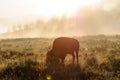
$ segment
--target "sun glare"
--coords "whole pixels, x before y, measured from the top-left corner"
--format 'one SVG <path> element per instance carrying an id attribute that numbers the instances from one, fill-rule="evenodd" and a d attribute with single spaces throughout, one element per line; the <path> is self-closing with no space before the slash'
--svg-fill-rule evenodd
<path id="1" fill-rule="evenodd" d="M 64 14 L 67 16 L 69 16 L 75 13 L 77 10 L 86 6 L 94 6 L 101 5 L 102 0 L 18 0 L 20 1 L 16 0 L 6 0 L 4 1 L 1 1 L 0 2 L 0 7 L 1 5 L 0 10 L 1 14 L 0 17 L 18 17 L 22 16 L 20 17 L 24 16 L 22 17 L 29 16 L 36 17 L 41 16 L 49 18 L 49 17 L 54 16 L 62 16 Z M 6 3 L 5 1 L 9 1 Z M 8 14 L 9 12 L 9 16 Z"/>
<path id="2" fill-rule="evenodd" d="M 18 21 L 16 20 L 20 21 L 22 19 L 23 21 L 27 19 L 34 19 L 38 18 L 37 19 L 42 16 L 43 18 L 47 18 L 48 19 L 52 17 L 53 16 L 62 17 L 60 16 L 66 15 L 64 16 L 69 16 L 73 15 L 79 10 L 82 8 L 87 7 L 95 7 L 99 5 L 103 5 L 101 4 L 102 0 L 7 0 L 3 1 L 5 0 L 0 0 L 0 12 L 1 12 L 0 14 L 0 18 L 6 18 L 10 20 L 9 22 L 14 21 Z M 0 33 L 4 33 L 7 32 L 7 27 L 5 27 L 1 26 L 0 29 Z"/>
<path id="3" fill-rule="evenodd" d="M 75 13 L 78 9 L 88 6 L 90 7 L 91 6 L 95 6 L 93 7 L 100 5 L 101 5 L 101 0 L 36 0 L 36 2 L 34 2 L 34 4 L 30 6 L 34 11 L 36 13 L 38 13 L 38 16 L 40 14 L 47 17 L 56 16 L 62 16 L 64 14 L 67 16 L 69 16 Z"/>
<path id="4" fill-rule="evenodd" d="M 99 0 L 82 0 L 83 4 L 83 6 L 94 6 L 101 5 L 101 2 L 103 1 Z"/>

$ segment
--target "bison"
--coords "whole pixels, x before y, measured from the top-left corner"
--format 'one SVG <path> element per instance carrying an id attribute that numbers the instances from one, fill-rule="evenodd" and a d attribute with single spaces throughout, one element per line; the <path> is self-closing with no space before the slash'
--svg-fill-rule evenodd
<path id="1" fill-rule="evenodd" d="M 79 45 L 79 41 L 73 38 L 64 37 L 60 37 L 60 38 L 55 39 L 53 43 L 52 50 L 47 53 L 47 58 L 48 58 L 52 57 L 50 58 L 55 57 L 62 60 L 61 61 L 63 64 L 64 62 L 64 60 L 67 54 L 71 54 L 73 58 L 73 64 L 75 61 L 75 56 L 74 51 L 76 53 L 77 65 L 78 63 L 78 59 Z"/>

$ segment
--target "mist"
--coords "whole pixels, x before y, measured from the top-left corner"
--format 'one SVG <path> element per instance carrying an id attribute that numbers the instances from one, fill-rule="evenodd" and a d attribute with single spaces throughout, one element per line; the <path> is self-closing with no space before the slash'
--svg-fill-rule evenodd
<path id="1" fill-rule="evenodd" d="M 0 19 L 0 24 L 8 24 L 7 31 L 8 32 L 0 34 L 0 38 L 26 38 L 43 37 L 50 37 L 67 36 L 72 36 L 70 37 L 76 36 L 93 35 L 97 35 L 101 34 L 108 35 L 116 35 L 120 34 L 120 15 L 120 8 L 119 10 L 120 5 L 120 1 L 118 0 L 106 0 L 102 6 L 90 7 L 89 6 L 78 9 L 73 15 L 69 16 L 65 14 L 62 14 L 64 15 L 60 17 L 56 16 L 53 16 L 48 19 L 43 18 L 39 17 L 33 20 L 32 19 L 34 18 L 32 18 L 28 20 L 21 21 L 15 22 L 13 19 L 13 22 L 7 19 Z M 108 4 L 109 6 L 109 7 L 107 6 Z M 110 7 L 112 8 L 109 8 Z"/>

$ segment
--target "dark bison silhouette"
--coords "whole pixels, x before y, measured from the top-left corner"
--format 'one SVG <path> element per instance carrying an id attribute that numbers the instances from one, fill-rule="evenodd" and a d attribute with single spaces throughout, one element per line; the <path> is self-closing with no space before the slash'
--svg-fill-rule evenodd
<path id="1" fill-rule="evenodd" d="M 64 63 L 64 60 L 67 54 L 71 54 L 73 58 L 73 64 L 75 61 L 75 54 L 73 53 L 76 53 L 77 65 L 78 63 L 78 59 L 79 45 L 79 41 L 73 38 L 64 37 L 60 37 L 60 38 L 55 39 L 53 43 L 52 50 L 50 51 L 48 51 L 47 56 L 47 60 L 49 61 L 53 60 L 53 61 L 57 60 L 58 62 L 58 59 L 61 59 L 61 62 Z"/>

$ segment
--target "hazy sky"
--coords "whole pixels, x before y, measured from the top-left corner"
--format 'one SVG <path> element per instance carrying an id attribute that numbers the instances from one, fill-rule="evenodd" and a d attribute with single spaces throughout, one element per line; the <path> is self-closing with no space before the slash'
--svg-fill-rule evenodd
<path id="1" fill-rule="evenodd" d="M 115 18 L 117 9 L 116 10 L 112 12 L 112 11 L 110 12 L 107 10 L 111 10 L 119 1 L 120 0 L 0 0 L 0 21 L 1 19 L 7 24 L 2 24 L 2 22 L 0 22 L 0 33 L 4 33 L 8 31 L 8 26 L 11 27 L 8 24 L 12 22 L 16 23 L 13 21 L 22 20 L 37 18 L 49 18 L 53 16 L 61 16 L 63 15 L 68 16 L 72 16 L 77 14 L 79 10 L 80 12 L 86 7 L 90 9 L 95 8 L 96 8 L 95 10 L 96 12 L 98 8 L 100 10 L 98 10 L 98 14 L 103 15 L 103 16 L 100 17 L 103 22 L 107 20 L 108 21 L 109 21 L 108 17 L 110 20 L 116 19 L 113 21 L 108 23 L 108 24 L 110 23 L 110 26 L 114 24 L 113 22 L 115 22 L 120 18 L 118 17 Z M 105 30 L 103 29 L 100 31 L 105 31 L 104 33 L 106 33 L 106 29 L 107 30 L 111 28 L 107 27 Z M 90 28 L 91 29 L 95 31 L 96 31 L 97 28 L 98 30 L 98 26 L 97 25 L 94 29 Z M 101 12 L 101 8 L 104 9 L 104 10 L 102 11 L 106 13 L 100 13 L 99 12 Z M 106 16 L 109 14 L 110 16 L 104 18 L 104 16 L 107 13 L 107 15 Z M 96 21 L 100 22 L 100 19 L 98 18 L 97 17 Z M 113 25 L 112 27 L 110 33 L 113 29 Z M 94 14 L 91 16 L 94 17 Z M 101 26 L 99 27 L 101 30 Z M 112 32 L 116 32 L 115 30 Z M 88 13 L 85 14 L 89 14 L 89 11 Z M 108 13 L 106 12 L 108 11 L 109 13 Z M 100 15 L 96 16 L 99 17 L 99 16 Z M 113 17 L 113 18 L 109 18 L 111 17 Z M 102 7 L 100 8 L 98 7 Z M 119 13 L 118 11 L 117 13 Z M 116 30 L 118 30 L 117 28 Z M 87 28 L 88 30 L 88 27 Z"/>
<path id="2" fill-rule="evenodd" d="M 85 6 L 96 6 L 101 5 L 102 0 L 0 0 L 0 18 L 5 18 L 10 20 L 7 22 L 15 21 L 23 19 L 28 19 L 26 18 L 31 19 L 41 17 L 49 18 L 53 16 L 61 16 L 63 15 L 70 16 L 77 12 L 77 10 L 84 7 Z M 0 24 L 0 33 L 7 32 L 7 28 L 2 24 Z"/>
<path id="3" fill-rule="evenodd" d="M 37 17 L 39 16 L 50 17 L 54 15 L 59 16 L 63 15 L 63 14 L 67 15 L 71 15 L 72 14 L 80 8 L 84 6 L 88 6 L 90 5 L 92 6 L 100 4 L 102 0 L 0 0 L 0 17 L 20 17 L 29 16 L 27 17 L 32 16 Z"/>

